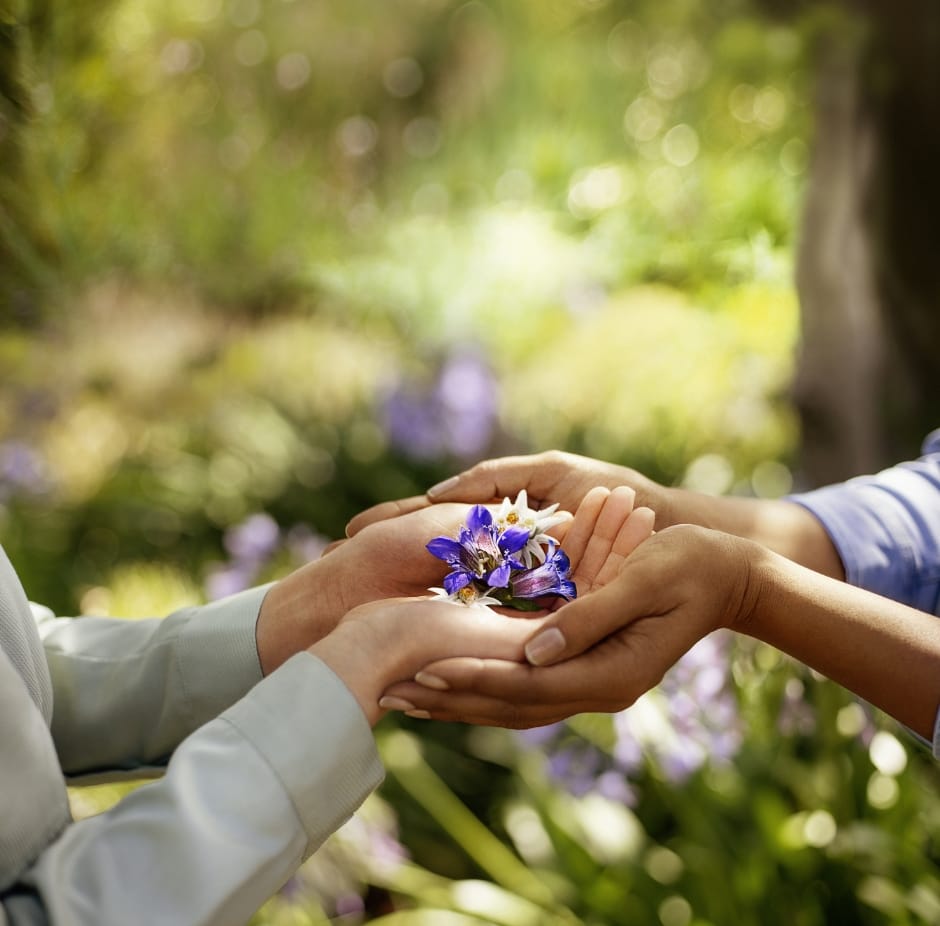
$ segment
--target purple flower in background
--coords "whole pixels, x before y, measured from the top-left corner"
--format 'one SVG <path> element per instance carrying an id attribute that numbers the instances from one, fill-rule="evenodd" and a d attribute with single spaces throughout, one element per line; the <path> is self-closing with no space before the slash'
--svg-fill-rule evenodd
<path id="1" fill-rule="evenodd" d="M 255 513 L 237 525 L 227 530 L 224 537 L 224 544 L 227 550 L 234 559 L 249 563 L 261 563 L 269 559 L 280 543 L 280 529 L 275 519 L 265 513 Z"/>
<path id="2" fill-rule="evenodd" d="M 257 575 L 258 570 L 256 565 L 239 562 L 222 565 L 217 565 L 210 570 L 205 582 L 205 588 L 208 599 L 213 601 L 238 593 L 252 586 Z"/>
<path id="3" fill-rule="evenodd" d="M 329 543 L 328 539 L 303 523 L 296 524 L 284 533 L 273 517 L 263 512 L 253 514 L 238 524 L 227 529 L 223 538 L 223 544 L 230 557 L 227 562 L 216 564 L 211 568 L 205 582 L 206 595 L 212 600 L 235 594 L 252 586 L 262 571 L 281 550 L 286 548 L 294 562 L 301 565 L 319 558 Z"/>
<path id="4" fill-rule="evenodd" d="M 240 592 L 252 586 L 261 570 L 278 549 L 281 539 L 280 529 L 276 521 L 268 514 L 256 513 L 226 531 L 222 542 L 230 555 L 229 563 L 215 565 L 206 579 L 206 592 L 211 601 Z"/>
<path id="5" fill-rule="evenodd" d="M 628 806 L 635 807 L 638 802 L 638 795 L 625 776 L 621 771 L 611 769 L 600 774 L 596 779 L 594 785 L 594 790 L 609 800 L 616 801 Z"/>
<path id="6" fill-rule="evenodd" d="M 330 542 L 328 538 L 313 530 L 307 524 L 296 524 L 287 531 L 285 541 L 294 561 L 300 564 L 304 564 L 319 559 Z"/>
<path id="7" fill-rule="evenodd" d="M 629 711 L 622 711 L 613 717 L 616 740 L 612 754 L 614 767 L 626 775 L 636 774 L 642 769 L 645 761 L 643 749 L 639 741 L 629 729 L 628 720 Z"/>
<path id="8" fill-rule="evenodd" d="M 585 794 L 585 777 L 593 774 L 592 791 L 632 805 L 638 799 L 632 781 L 648 763 L 673 785 L 682 783 L 705 766 L 730 762 L 740 749 L 743 734 L 736 698 L 729 680 L 728 662 L 729 636 L 714 633 L 693 647 L 666 675 L 659 687 L 641 697 L 633 706 L 613 716 L 615 742 L 609 751 L 582 737 L 569 723 L 556 724 L 518 735 L 527 747 L 545 752 L 548 775 L 575 794 Z"/>
<path id="9" fill-rule="evenodd" d="M 659 708 L 668 733 L 651 739 L 643 736 L 638 724 L 632 722 L 640 719 L 627 713 L 624 733 L 637 735 L 638 729 L 645 749 L 669 781 L 680 784 L 705 765 L 727 762 L 738 753 L 743 736 L 736 698 L 729 681 L 728 665 L 730 640 L 727 634 L 715 633 L 698 642 L 665 676 L 658 690 L 642 698 Z"/>
<path id="10" fill-rule="evenodd" d="M 496 425 L 498 410 L 498 389 L 496 380 L 481 352 L 465 349 L 447 356 L 431 383 L 402 382 L 384 398 L 381 410 L 383 424 L 391 445 L 414 460 L 429 460 L 445 455 L 466 459 L 477 457 L 489 446 Z"/>
<path id="11" fill-rule="evenodd" d="M 0 500 L 11 497 L 19 492 L 31 495 L 39 495 L 49 490 L 51 483 L 48 467 L 44 458 L 38 450 L 23 441 L 13 440 L 0 445 Z"/>
<path id="12" fill-rule="evenodd" d="M 446 361 L 441 371 L 435 392 L 437 400 L 443 412 L 445 446 L 450 453 L 459 458 L 473 458 L 479 456 L 488 446 L 496 424 L 498 404 L 497 384 L 492 372 L 479 353 L 471 350 L 458 354 L 452 354 Z"/>
<path id="13" fill-rule="evenodd" d="M 438 412 L 433 397 L 419 391 L 412 387 L 401 387 L 387 397 L 382 410 L 384 428 L 393 446 L 414 460 L 431 460 L 441 455 L 444 449 Z"/>
<path id="14" fill-rule="evenodd" d="M 549 774 L 552 779 L 563 784 L 569 792 L 578 797 L 584 796 L 593 790 L 599 772 L 602 756 L 599 750 L 588 748 L 580 748 L 569 745 L 554 752 L 549 759 Z"/>
<path id="15" fill-rule="evenodd" d="M 564 732 L 566 726 L 564 722 L 556 722 L 547 725 L 525 729 L 518 731 L 517 736 L 527 745 L 534 748 L 542 746 L 550 742 Z"/>

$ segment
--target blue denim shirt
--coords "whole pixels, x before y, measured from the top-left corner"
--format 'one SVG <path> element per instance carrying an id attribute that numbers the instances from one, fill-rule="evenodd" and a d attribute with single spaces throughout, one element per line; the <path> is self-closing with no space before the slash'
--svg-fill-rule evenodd
<path id="1" fill-rule="evenodd" d="M 808 509 L 819 519 L 829 534 L 843 562 L 848 582 L 927 612 L 940 615 L 940 428 L 925 438 L 920 459 L 899 464 L 874 475 L 858 477 L 843 483 L 788 497 Z M 940 759 L 940 715 L 939 711 L 932 744 L 934 755 Z"/>

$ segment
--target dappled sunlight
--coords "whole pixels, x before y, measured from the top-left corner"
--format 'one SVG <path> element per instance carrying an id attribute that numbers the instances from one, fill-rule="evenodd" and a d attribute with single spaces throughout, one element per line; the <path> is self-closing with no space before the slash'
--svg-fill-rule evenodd
<path id="1" fill-rule="evenodd" d="M 782 395 L 791 376 L 795 305 L 786 291 L 752 289 L 748 315 L 763 319 L 763 330 L 787 333 L 776 342 L 763 338 L 759 346 L 748 337 L 748 328 L 732 325 L 726 315 L 691 303 L 673 290 L 652 288 L 632 291 L 610 300 L 604 308 L 544 341 L 529 361 L 516 364 L 505 375 L 504 417 L 510 430 L 524 434 L 533 446 L 570 447 L 573 441 L 589 454 L 607 459 L 619 457 L 620 448 L 642 443 L 653 458 L 668 459 L 677 455 L 688 460 L 709 449 L 727 454 L 745 471 L 763 460 L 778 458 L 791 443 L 794 423 Z"/>
<path id="2" fill-rule="evenodd" d="M 0 275 L 11 308 L 0 331 L 0 539 L 34 597 L 62 613 L 142 618 L 230 595 L 318 559 L 356 513 L 381 500 L 412 495 L 484 457 L 560 448 L 636 467 L 657 480 L 707 493 L 777 498 L 792 490 L 799 439 L 791 392 L 800 333 L 793 274 L 796 231 L 812 148 L 812 49 L 843 21 L 793 13 L 770 17 L 752 0 L 715 4 L 668 0 L 406 0 L 393 4 L 288 0 L 111 0 L 50 8 L 29 51 L 32 119 L 0 112 L 0 145 L 13 138 L 21 155 L 5 177 Z M 940 821 L 928 759 L 878 713 L 764 645 L 714 636 L 689 653 L 656 689 L 622 713 L 584 715 L 522 733 L 386 717 L 376 735 L 389 776 L 379 792 L 256 915 L 253 926 L 347 925 L 690 926 L 885 921 L 940 921 L 940 882 L 932 862 Z M 70 791 L 77 818 L 105 810 L 132 785 Z"/>
<path id="3" fill-rule="evenodd" d="M 500 206 L 449 219 L 420 217 L 401 222 L 376 253 L 317 269 L 317 281 L 335 296 L 372 307 L 376 315 L 393 318 L 420 343 L 482 342 L 498 360 L 532 350 L 547 326 L 545 315 L 560 315 L 566 290 L 580 280 L 593 279 L 603 271 L 596 256 L 577 239 L 560 231 L 550 213 L 514 206 Z"/>
<path id="4" fill-rule="evenodd" d="M 82 595 L 80 603 L 81 614 L 101 616 L 116 616 L 128 618 L 143 618 L 163 616 L 183 607 L 190 607 L 203 601 L 201 591 L 192 583 L 192 577 L 179 570 L 168 565 L 149 562 L 121 563 L 107 577 L 105 585 L 88 588 Z"/>

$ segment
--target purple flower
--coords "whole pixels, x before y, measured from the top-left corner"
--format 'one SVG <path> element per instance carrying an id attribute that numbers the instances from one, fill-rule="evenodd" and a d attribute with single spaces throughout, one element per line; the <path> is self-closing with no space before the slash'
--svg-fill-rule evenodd
<path id="1" fill-rule="evenodd" d="M 209 600 L 214 601 L 240 592 L 250 587 L 253 583 L 257 574 L 257 568 L 250 564 L 236 563 L 225 565 L 218 565 L 212 569 L 206 580 L 205 587 Z"/>
<path id="2" fill-rule="evenodd" d="M 487 447 L 492 437 L 496 423 L 498 403 L 498 389 L 494 375 L 480 352 L 473 350 L 465 350 L 448 357 L 441 370 L 435 395 L 443 414 L 445 446 L 448 451 L 458 457 L 467 459 L 479 456 Z"/>
<path id="3" fill-rule="evenodd" d="M 444 453 L 437 406 L 432 398 L 412 387 L 401 386 L 384 400 L 382 411 L 383 424 L 393 446 L 404 452 L 410 459 L 422 461 L 435 459 Z"/>
<path id="4" fill-rule="evenodd" d="M 463 459 L 473 459 L 482 454 L 491 442 L 498 420 L 498 383 L 481 350 L 462 347 L 448 355 L 438 367 L 431 381 L 403 380 L 385 395 L 381 403 L 381 417 L 391 445 L 414 460 L 429 460 L 448 455 Z"/>
<path id="5" fill-rule="evenodd" d="M 22 441 L 13 440 L 0 445 L 0 498 L 7 498 L 18 492 L 34 495 L 42 494 L 51 487 L 48 467 L 45 460 L 39 451 Z"/>
<path id="6" fill-rule="evenodd" d="M 444 578 L 443 587 L 430 589 L 439 596 L 469 606 L 504 606 L 531 611 L 541 609 L 537 599 L 551 595 L 562 596 L 569 600 L 576 597 L 576 588 L 570 577 L 570 561 L 551 537 L 541 532 L 540 527 L 567 519 L 553 514 L 556 506 L 549 506 L 547 516 L 540 519 L 527 506 L 523 492 L 514 506 L 506 499 L 496 515 L 480 504 L 471 508 L 465 525 L 461 527 L 456 538 L 444 536 L 433 538 L 427 545 L 428 552 L 451 566 L 451 572 Z"/>
<path id="7" fill-rule="evenodd" d="M 551 778 L 565 787 L 572 794 L 577 797 L 582 797 L 593 791 L 597 779 L 602 758 L 600 752 L 592 747 L 584 748 L 574 745 L 570 745 L 560 749 L 552 754 L 548 763 L 548 773 Z"/>
<path id="8" fill-rule="evenodd" d="M 518 735 L 524 746 L 545 753 L 547 774 L 576 795 L 592 790 L 631 805 L 638 800 L 634 782 L 643 773 L 648 761 L 666 781 L 680 785 L 705 766 L 717 766 L 732 761 L 741 748 L 744 730 L 728 669 L 729 635 L 714 633 L 698 643 L 667 673 L 657 691 L 648 692 L 631 707 L 613 716 L 615 740 L 610 749 L 600 749 L 567 723 L 554 724 Z M 593 782 L 588 788 L 587 779 L 593 777 Z"/>
<path id="9" fill-rule="evenodd" d="M 257 513 L 250 516 L 238 525 L 227 530 L 224 539 L 225 547 L 233 558 L 246 562 L 259 563 L 269 558 L 277 548 L 280 540 L 280 529 L 275 519 L 265 513 Z"/>
<path id="10" fill-rule="evenodd" d="M 207 578 L 205 584 L 208 597 L 213 600 L 234 594 L 250 587 L 255 581 L 266 564 L 277 551 L 281 540 L 280 528 L 274 518 L 265 513 L 255 513 L 241 523 L 226 530 L 223 541 L 230 558 L 228 562 L 214 566 Z"/>
<path id="11" fill-rule="evenodd" d="M 547 595 L 558 595 L 570 600 L 576 597 L 576 586 L 569 578 L 570 562 L 567 556 L 560 548 L 556 548 L 554 542 L 550 542 L 545 562 L 538 566 L 516 574 L 510 579 L 510 587 L 513 598 L 534 599 Z"/>
<path id="12" fill-rule="evenodd" d="M 298 523 L 289 529 L 286 536 L 286 544 L 294 560 L 302 564 L 319 559 L 329 543 L 328 538 L 314 531 L 307 524 Z"/>
<path id="13" fill-rule="evenodd" d="M 494 524 L 492 515 L 485 506 L 477 505 L 471 509 L 465 526 L 461 528 L 457 540 L 442 536 L 432 539 L 427 545 L 428 551 L 451 566 L 453 570 L 444 578 L 444 589 L 452 596 L 473 582 L 481 581 L 491 588 L 506 588 L 509 584 L 512 569 L 524 569 L 523 564 L 512 556 L 525 546 L 529 538 L 529 531 L 524 528 L 512 528 L 502 531 Z"/>
<path id="14" fill-rule="evenodd" d="M 636 806 L 638 802 L 637 792 L 631 787 L 624 774 L 613 769 L 609 769 L 598 776 L 593 789 L 609 800 L 619 802 L 627 806 Z"/>
<path id="15" fill-rule="evenodd" d="M 528 746 L 535 748 L 550 742 L 565 732 L 566 726 L 563 720 L 542 726 L 519 730 L 517 733 L 518 737 Z"/>

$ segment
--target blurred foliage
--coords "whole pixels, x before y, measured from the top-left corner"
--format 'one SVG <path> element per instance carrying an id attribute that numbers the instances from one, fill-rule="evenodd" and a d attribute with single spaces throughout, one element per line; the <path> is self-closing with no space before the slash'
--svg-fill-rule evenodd
<path id="1" fill-rule="evenodd" d="M 0 116 L 0 537 L 31 595 L 63 613 L 155 614 L 271 578 L 316 555 L 355 512 L 380 499 L 411 494 L 483 455 L 561 447 L 635 465 L 658 479 L 704 490 L 777 496 L 788 490 L 797 434 L 788 395 L 798 331 L 791 272 L 794 231 L 810 141 L 808 40 L 840 20 L 813 8 L 799 18 L 770 18 L 747 0 L 473 0 L 389 0 L 385 4 L 242 0 L 23 2 L 0 11 L 3 106 Z M 919 749 L 825 681 L 798 671 L 769 650 L 741 646 L 712 660 L 721 674 L 701 704 L 736 733 L 721 743 L 721 723 L 698 724 L 676 682 L 623 719 L 580 718 L 538 745 L 510 733 L 386 720 L 378 735 L 390 776 L 382 791 L 260 912 L 256 923 L 535 924 L 917 923 L 939 918 L 935 841 L 940 829 L 935 770 Z M 92 812 L 123 792 L 75 792 L 76 813 Z M 624 764 L 636 742 L 662 744 Z M 704 738 L 688 753 L 693 720 Z"/>

